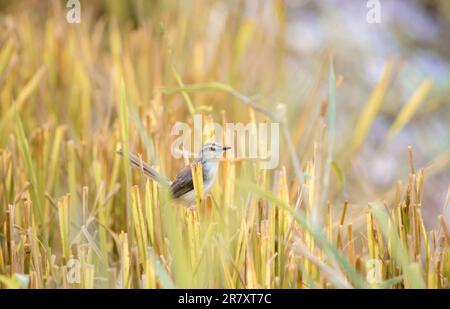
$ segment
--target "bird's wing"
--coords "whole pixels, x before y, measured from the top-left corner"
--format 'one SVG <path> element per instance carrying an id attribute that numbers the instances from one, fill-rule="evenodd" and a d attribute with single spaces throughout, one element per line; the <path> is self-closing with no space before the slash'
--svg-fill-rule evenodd
<path id="1" fill-rule="evenodd" d="M 161 184 L 167 187 L 170 187 L 172 183 L 169 179 L 159 173 L 148 164 L 145 162 L 139 157 L 131 153 L 129 153 L 129 157 L 131 165 L 136 168 L 139 169 L 144 172 L 144 174 L 148 176 L 156 181 Z M 118 152 L 121 155 L 123 155 L 123 152 L 121 148 Z"/>
<path id="2" fill-rule="evenodd" d="M 194 189 L 190 165 L 188 165 L 183 168 L 180 171 L 172 183 L 170 187 L 170 191 L 173 197 L 174 198 L 178 198 L 185 194 L 186 193 Z"/>

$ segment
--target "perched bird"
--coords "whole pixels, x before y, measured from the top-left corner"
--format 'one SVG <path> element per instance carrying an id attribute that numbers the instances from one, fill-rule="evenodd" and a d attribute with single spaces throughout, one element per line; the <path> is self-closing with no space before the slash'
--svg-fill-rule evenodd
<path id="1" fill-rule="evenodd" d="M 132 166 L 142 170 L 144 174 L 153 179 L 163 186 L 168 187 L 170 193 L 174 199 L 178 199 L 189 205 L 195 202 L 195 196 L 193 180 L 190 166 L 188 165 L 181 169 L 173 181 L 171 181 L 167 178 L 159 173 L 148 164 L 144 162 L 137 156 L 130 153 L 129 156 Z M 213 142 L 204 144 L 196 159 L 192 162 L 195 164 L 201 162 L 203 173 L 203 183 L 204 193 L 207 194 L 210 190 L 213 184 L 217 174 L 219 163 L 223 153 L 231 148 Z M 118 153 L 123 156 L 123 151 L 119 149 Z"/>

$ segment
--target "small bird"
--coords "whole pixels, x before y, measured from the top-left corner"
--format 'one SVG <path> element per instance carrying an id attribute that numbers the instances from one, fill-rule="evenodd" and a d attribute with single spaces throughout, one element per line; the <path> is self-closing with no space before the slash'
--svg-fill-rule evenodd
<path id="1" fill-rule="evenodd" d="M 189 205 L 195 203 L 195 194 L 193 180 L 190 165 L 183 167 L 178 173 L 174 180 L 172 181 L 160 174 L 148 164 L 144 162 L 137 156 L 130 153 L 129 156 L 132 166 L 142 170 L 144 174 L 153 179 L 162 185 L 168 188 L 171 195 L 174 199 L 178 199 Z M 217 174 L 219 163 L 223 153 L 232 148 L 212 142 L 204 144 L 196 159 L 192 162 L 195 164 L 200 162 L 202 164 L 203 176 L 203 183 L 204 193 L 207 194 L 211 189 Z M 123 151 L 119 149 L 118 153 L 123 156 Z"/>

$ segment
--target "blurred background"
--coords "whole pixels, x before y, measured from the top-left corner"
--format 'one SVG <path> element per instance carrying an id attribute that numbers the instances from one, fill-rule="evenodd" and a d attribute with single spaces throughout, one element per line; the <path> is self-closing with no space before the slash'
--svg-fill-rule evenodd
<path id="1" fill-rule="evenodd" d="M 355 1 L 324 0 L 246 1 L 81 1 L 81 24 L 70 24 L 65 20 L 67 12 L 66 1 L 1 1 L 0 6 L 0 45 L 2 49 L 12 39 L 18 54 L 9 68 L 14 74 L 13 79 L 27 81 L 41 66 L 40 60 L 45 49 L 44 62 L 58 61 L 58 71 L 47 70 L 46 85 L 41 85 L 36 97 L 27 102 L 22 112 L 29 120 L 24 122 L 29 130 L 41 126 L 68 125 L 71 138 L 86 139 L 89 134 L 101 140 L 116 99 L 110 85 L 115 73 L 111 65 L 116 57 L 123 59 L 127 84 L 132 80 L 131 97 L 140 109 L 152 105 L 153 129 L 162 121 L 182 121 L 187 111 L 181 95 L 166 96 L 160 93 L 160 87 L 178 86 L 171 71 L 174 66 L 185 84 L 217 81 L 228 84 L 271 110 L 280 102 L 286 104 L 294 142 L 302 163 L 311 158 L 313 138 L 308 137 L 316 126 L 328 93 L 328 59 L 332 54 L 337 78 L 336 103 L 336 139 L 335 162 L 345 175 L 343 183 L 334 182 L 336 199 L 362 205 L 389 192 L 400 181 L 407 182 L 409 172 L 408 145 L 412 145 L 416 168 L 426 167 L 426 182 L 423 199 L 425 220 L 428 225 L 435 226 L 444 206 L 450 182 L 450 2 L 446 0 L 381 0 L 381 22 L 371 24 L 366 19 L 369 9 L 365 0 Z M 197 93 L 192 95 L 194 104 L 201 109 L 203 105 L 214 105 L 206 113 L 220 121 L 220 110 L 227 110 L 235 118 L 228 121 L 246 121 L 247 113 L 228 96 L 218 93 Z M 83 93 L 87 86 L 91 111 L 75 108 L 76 94 Z M 2 97 L 0 112 L 4 113 L 11 104 Z M 121 42 L 115 45 L 114 28 L 119 30 Z M 0 77 L 0 87 L 9 81 L 4 72 Z M 56 114 L 46 113 L 48 106 L 55 106 Z M 73 63 L 82 63 L 80 71 L 72 68 Z M 6 145 L 7 131 L 3 131 L 2 146 Z M 44 93 L 45 86 L 56 90 L 50 94 Z M 179 167 L 168 167 L 172 173 Z M 131 75 L 125 71 L 132 67 Z M 403 108 L 403 116 L 397 120 Z"/>

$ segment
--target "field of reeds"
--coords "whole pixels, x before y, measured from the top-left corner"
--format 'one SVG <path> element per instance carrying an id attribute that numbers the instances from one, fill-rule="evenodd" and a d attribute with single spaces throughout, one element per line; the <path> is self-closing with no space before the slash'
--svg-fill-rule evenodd
<path id="1" fill-rule="evenodd" d="M 407 127 L 416 125 L 419 120 L 430 128 L 439 116 L 449 115 L 448 85 L 438 85 L 424 73 L 405 96 L 392 98 L 402 59 L 386 57 L 377 77 L 369 86 L 358 88 L 364 100 L 349 108 L 352 101 L 347 84 L 359 78 L 346 68 L 338 45 L 324 47 L 319 55 L 302 54 L 289 45 L 292 38 L 285 34 L 290 14 L 284 1 L 267 1 L 270 11 L 262 18 L 244 15 L 246 1 L 186 1 L 82 2 L 81 24 L 67 23 L 65 1 L 26 1 L 11 5 L 1 4 L 0 13 L 0 288 L 421 288 L 450 288 L 450 248 L 448 183 L 428 186 L 430 178 L 450 173 L 449 131 L 432 141 L 418 138 L 401 149 L 397 164 L 386 166 L 378 164 L 378 174 L 397 172 L 396 180 L 380 185 L 367 174 L 375 168 L 373 160 L 387 144 L 398 143 Z M 177 121 L 191 124 L 194 114 L 203 115 L 205 141 L 214 134 L 208 124 L 234 122 L 257 124 L 263 122 L 280 122 L 280 163 L 276 169 L 261 169 L 259 160 L 224 158 L 211 194 L 202 195 L 202 177 L 195 177 L 196 207 L 189 208 L 169 198 L 167 192 L 117 154 L 117 148 L 137 154 L 171 179 L 189 161 L 172 157 L 170 149 L 175 137 L 170 130 Z M 297 60 L 310 63 L 310 79 L 297 78 L 291 70 Z M 386 131 L 373 130 L 379 117 L 390 119 Z M 424 194 L 444 197 L 438 205 Z M 384 108 L 394 101 L 401 105 L 397 108 Z M 382 141 L 373 147 L 374 134 Z"/>

